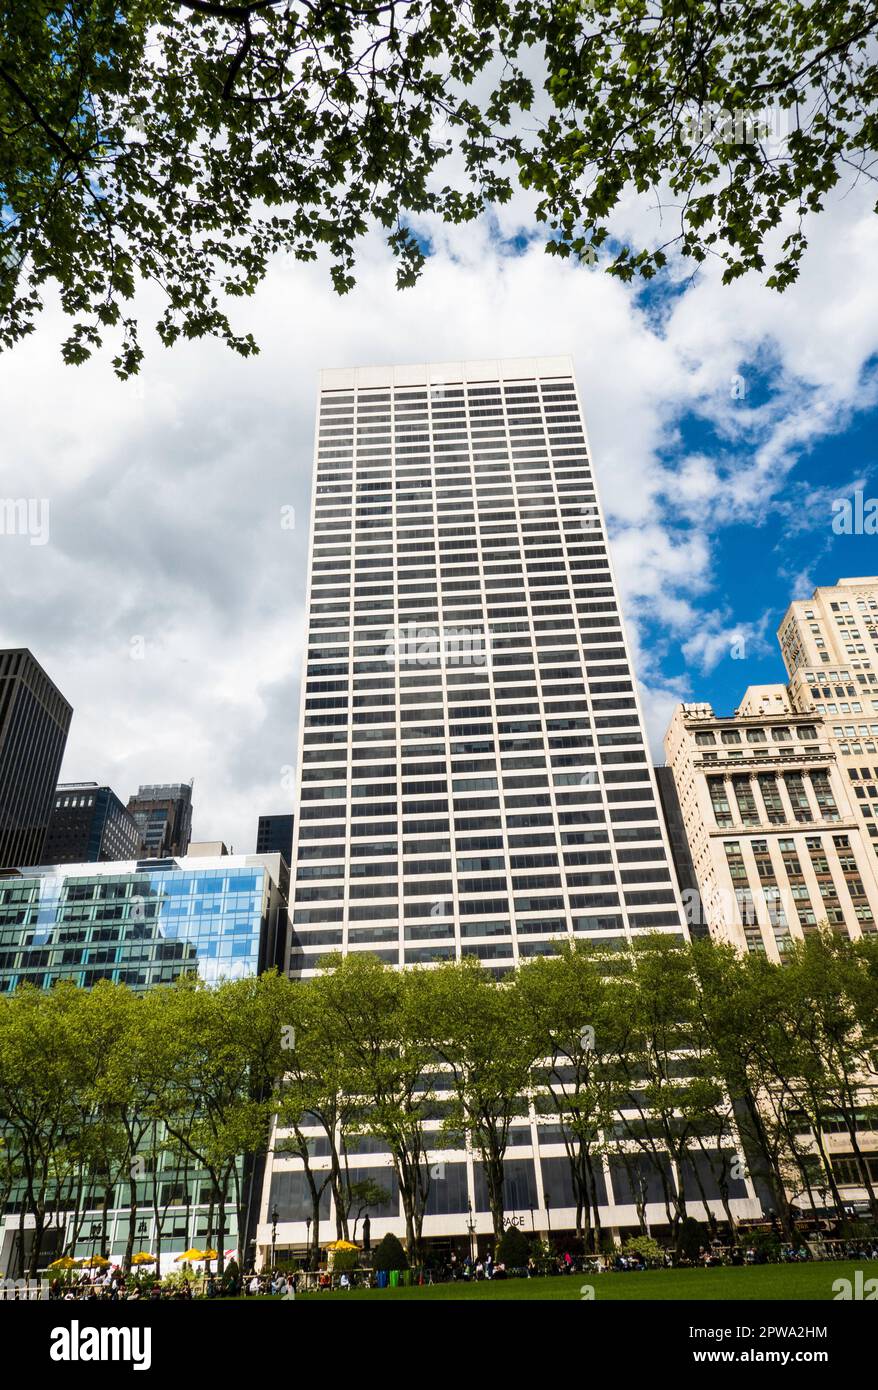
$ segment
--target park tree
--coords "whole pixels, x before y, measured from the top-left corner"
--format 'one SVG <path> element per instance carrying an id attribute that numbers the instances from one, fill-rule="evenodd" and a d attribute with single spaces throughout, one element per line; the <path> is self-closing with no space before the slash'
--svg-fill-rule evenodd
<path id="1" fill-rule="evenodd" d="M 425 975 L 424 1016 L 435 1053 L 446 1069 L 452 1097 L 442 1126 L 449 1135 L 468 1134 L 483 1166 L 495 1239 L 499 1240 L 504 1230 L 504 1161 L 512 1119 L 528 1113 L 528 1092 L 532 1066 L 538 1055 L 538 1045 L 528 1029 L 529 1020 L 519 997 L 517 978 L 497 981 L 471 956 L 459 961 L 439 964 Z"/>
<path id="2" fill-rule="evenodd" d="M 784 989 L 783 973 L 762 954 L 739 955 L 732 947 L 706 941 L 694 943 L 691 950 L 699 985 L 697 996 L 701 1024 L 710 1039 L 727 1092 L 733 1099 L 736 1124 L 744 1152 L 742 1156 L 754 1180 L 768 1189 L 785 1238 L 795 1238 L 794 1214 L 788 1194 L 798 1181 L 809 1183 L 808 1156 L 797 1135 L 794 1116 L 799 1107 L 796 1062 L 784 1021 L 780 995 Z"/>
<path id="3" fill-rule="evenodd" d="M 874 1068 L 878 997 L 861 955 L 847 936 L 842 937 L 826 929 L 796 944 L 788 954 L 787 966 L 782 973 L 785 1030 L 792 1043 L 802 1108 L 809 1117 L 825 1173 L 837 1208 L 842 1204 L 831 1160 L 824 1142 L 825 1122 L 841 1122 L 851 1147 L 853 1160 L 870 1204 L 872 1220 L 878 1223 L 878 1196 L 861 1143 L 864 1114 L 875 1115 L 878 1098 L 878 1081 Z"/>
<path id="4" fill-rule="evenodd" d="M 231 1199 L 237 1218 L 239 1263 L 243 1261 L 247 1214 L 241 1159 L 267 1148 L 271 1127 L 275 1082 L 282 1069 L 282 1028 L 289 1011 L 289 996 L 294 987 L 287 978 L 270 971 L 263 976 L 223 980 L 212 987 L 187 976 L 153 993 L 172 1045 L 168 1075 L 156 1103 L 157 1112 L 172 1139 L 198 1165 L 206 1169 L 216 1194 L 218 1267 L 222 1274 L 227 1209 Z"/>
<path id="5" fill-rule="evenodd" d="M 615 1018 L 611 1005 L 612 995 L 602 954 L 577 943 L 562 943 L 559 956 L 538 958 L 521 966 L 516 990 L 539 1056 L 531 1076 L 538 1113 L 557 1115 L 570 1168 L 576 1211 L 576 1237 L 584 1239 L 586 1250 L 599 1251 L 601 1242 L 600 1209 L 604 1197 L 600 1186 L 603 1155 L 608 1151 L 607 1135 L 614 1123 L 615 1068 L 614 1063 Z"/>
<path id="6" fill-rule="evenodd" d="M 687 1182 L 692 1179 L 709 1214 L 710 1208 L 696 1158 L 707 1136 L 714 1150 L 719 1148 L 726 1100 L 718 1058 L 698 1009 L 698 990 L 689 947 L 674 937 L 655 933 L 636 940 L 620 959 L 623 970 L 614 981 L 617 1086 L 614 1104 L 619 1113 L 616 1130 L 623 1162 L 630 1153 L 639 1154 L 659 1177 L 668 1222 L 676 1238 L 687 1211 Z"/>
<path id="7" fill-rule="evenodd" d="M 279 252 L 310 262 L 325 252 L 336 291 L 352 286 L 357 242 L 372 225 L 381 229 L 397 258 L 397 284 L 411 285 L 426 259 L 419 220 L 427 214 L 460 224 L 525 189 L 552 253 L 604 266 L 622 279 L 656 274 L 674 247 L 695 267 L 710 255 L 721 258 L 727 282 L 752 269 L 780 290 L 797 278 L 809 227 L 836 185 L 870 173 L 878 121 L 874 36 L 878 20 L 870 0 L 826 0 L 819 5 L 700 0 L 368 0 L 103 0 L 0 0 L 0 344 L 10 347 L 32 331 L 48 285 L 73 323 L 62 349 L 68 363 L 85 360 L 109 332 L 117 345 L 114 367 L 122 377 L 136 371 L 143 356 L 133 299 L 139 283 L 155 286 L 164 302 L 156 328 L 163 343 L 212 334 L 246 356 L 257 349 L 251 334 L 231 322 L 229 305 L 254 291 Z M 667 236 L 660 246 L 611 239 L 612 213 L 635 193 L 662 203 Z"/>
<path id="8" fill-rule="evenodd" d="M 414 1263 L 420 1263 L 423 1222 L 433 1169 L 426 1155 L 430 1136 L 425 1126 L 434 1096 L 428 1072 L 435 1055 L 425 1021 L 430 1012 L 426 1002 L 431 986 L 428 970 L 397 971 L 368 952 L 336 960 L 324 980 L 325 1005 L 334 1024 L 343 1073 L 343 1091 L 361 1100 L 360 1132 L 378 1136 L 386 1142 L 397 1178 L 406 1226 L 406 1247 Z"/>
<path id="9" fill-rule="evenodd" d="M 309 1265 L 315 1266 L 320 1245 L 319 1231 L 324 1193 L 330 1187 L 336 1200 L 336 1239 L 349 1239 L 343 1172 L 346 1141 L 361 1107 L 356 1097 L 346 1093 L 343 1087 L 344 1068 L 335 1021 L 328 1007 L 327 978 L 326 974 L 298 983 L 288 997 L 282 1031 L 282 1069 L 276 1085 L 276 1151 L 294 1154 L 301 1160 L 311 1205 Z M 329 1156 L 329 1167 L 314 1162 L 313 1141 L 308 1131 L 316 1127 L 322 1128 Z"/>
<path id="10" fill-rule="evenodd" d="M 86 1024 L 87 1009 L 84 993 L 71 984 L 60 983 L 48 994 L 26 984 L 10 995 L 0 996 L 0 1124 L 7 1144 L 14 1154 L 23 1192 L 24 1213 L 32 1219 L 32 1245 L 26 1274 L 35 1278 L 39 1261 L 39 1254 L 57 1187 L 60 1154 L 68 1151 L 76 1142 L 89 1076 L 88 1050 L 91 1044 Z"/>

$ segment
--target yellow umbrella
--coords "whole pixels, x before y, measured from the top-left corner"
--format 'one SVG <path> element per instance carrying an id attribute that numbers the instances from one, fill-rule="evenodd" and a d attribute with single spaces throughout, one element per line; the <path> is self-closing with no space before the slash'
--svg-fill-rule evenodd
<path id="1" fill-rule="evenodd" d="M 328 1250 L 340 1251 L 341 1250 L 357 1250 L 360 1248 L 355 1244 L 342 1239 L 329 1244 L 325 1248 Z"/>
<path id="2" fill-rule="evenodd" d="M 77 1266 L 77 1261 L 66 1254 L 47 1266 L 51 1269 L 70 1269 Z"/>
<path id="3" fill-rule="evenodd" d="M 189 1262 L 200 1261 L 205 1258 L 204 1252 L 198 1250 L 193 1247 L 175 1257 L 175 1262 Z"/>
<path id="4" fill-rule="evenodd" d="M 155 1263 L 156 1258 L 147 1252 L 139 1252 L 132 1257 L 132 1264 L 140 1264 Z"/>
<path id="5" fill-rule="evenodd" d="M 100 1255 L 94 1255 L 80 1262 L 84 1268 L 109 1266 L 110 1260 Z"/>
<path id="6" fill-rule="evenodd" d="M 218 1254 L 217 1250 L 213 1249 L 209 1249 L 203 1252 L 203 1257 L 208 1260 L 218 1259 Z"/>

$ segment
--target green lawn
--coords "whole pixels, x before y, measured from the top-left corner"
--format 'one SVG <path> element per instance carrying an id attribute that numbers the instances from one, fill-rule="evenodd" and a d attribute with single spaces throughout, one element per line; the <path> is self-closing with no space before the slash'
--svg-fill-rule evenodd
<path id="1" fill-rule="evenodd" d="M 575 1300 L 581 1298 L 582 1284 L 594 1287 L 594 1300 L 703 1301 L 744 1300 L 762 1301 L 805 1300 L 833 1300 L 833 1281 L 844 1276 L 853 1282 L 855 1269 L 863 1269 L 866 1278 L 878 1277 L 878 1263 L 866 1260 L 704 1269 L 689 1269 L 565 1276 L 485 1282 L 467 1286 L 458 1283 L 409 1288 L 338 1291 L 297 1295 L 303 1299 L 341 1302 L 374 1299 L 389 1301 L 424 1300 Z"/>

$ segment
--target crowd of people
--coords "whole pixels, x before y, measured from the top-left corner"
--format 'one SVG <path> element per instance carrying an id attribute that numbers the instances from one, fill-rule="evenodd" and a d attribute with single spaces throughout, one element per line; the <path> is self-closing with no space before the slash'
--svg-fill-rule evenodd
<path id="1" fill-rule="evenodd" d="M 453 1250 L 445 1261 L 406 1274 L 406 1282 L 425 1284 L 450 1281 L 468 1284 L 517 1277 L 535 1278 L 546 1275 L 641 1271 L 651 1268 L 703 1268 L 846 1259 L 878 1261 L 878 1239 L 831 1239 L 821 1243 L 789 1242 L 771 1245 L 756 1241 L 725 1246 L 716 1241 L 687 1256 L 665 1248 L 657 1260 L 633 1249 L 598 1255 L 575 1254 L 568 1250 L 541 1253 L 538 1261 L 532 1253 L 525 1267 L 510 1269 L 491 1253 L 460 1256 Z M 141 1272 L 126 1275 L 118 1263 L 100 1271 L 85 1270 L 69 1278 L 53 1277 L 49 1282 L 27 1287 L 24 1280 L 3 1289 L 3 1299 L 42 1297 L 66 1301 L 188 1301 L 198 1297 L 295 1297 L 298 1292 L 342 1290 L 375 1286 L 382 1278 L 372 1269 L 331 1271 L 327 1267 L 311 1273 L 301 1270 L 241 1272 L 232 1260 L 221 1277 L 210 1272 L 205 1279 L 186 1266 L 182 1272 L 161 1279 Z"/>

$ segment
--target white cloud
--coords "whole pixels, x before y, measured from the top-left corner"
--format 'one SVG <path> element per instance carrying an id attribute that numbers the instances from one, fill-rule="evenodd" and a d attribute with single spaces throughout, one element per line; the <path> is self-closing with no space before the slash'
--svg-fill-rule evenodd
<path id="1" fill-rule="evenodd" d="M 0 645 L 29 645 L 76 708 L 63 777 L 106 780 L 124 797 L 140 782 L 195 777 L 195 834 L 252 849 L 258 814 L 289 808 L 282 770 L 295 756 L 314 405 L 319 367 L 571 352 L 575 357 L 602 499 L 614 536 L 614 561 L 646 688 L 648 718 L 657 730 L 686 683 L 661 681 L 653 651 L 638 651 L 645 621 L 656 622 L 698 670 L 707 670 L 734 631 L 760 641 L 760 616 L 730 614 L 714 593 L 713 533 L 722 523 L 775 505 L 787 472 L 809 443 L 869 400 L 863 365 L 878 348 L 878 285 L 873 274 L 878 233 L 859 193 L 814 225 L 815 247 L 799 285 L 780 298 L 751 278 L 722 288 L 716 266 L 674 300 L 661 319 L 647 311 L 632 287 L 545 255 L 537 242 L 517 256 L 502 253 L 488 225 L 432 229 L 435 251 L 416 290 L 396 294 L 388 252 L 376 234 L 363 243 L 358 287 L 343 300 L 332 295 L 324 265 L 278 264 L 254 301 L 234 304 L 235 327 L 254 330 L 262 355 L 243 361 L 216 343 L 184 343 L 168 353 L 151 341 L 141 382 L 121 384 L 112 377 L 108 354 L 80 369 L 63 368 L 57 356 L 62 316 L 51 306 L 36 334 L 0 362 L 0 400 L 5 424 L 3 494 L 51 500 L 51 542 L 38 548 L 17 537 L 0 538 Z M 723 460 L 689 450 L 671 467 L 681 416 L 699 410 L 719 432 L 739 470 L 730 481 Z M 764 405 L 731 400 L 727 380 L 758 355 L 773 365 L 776 399 Z M 280 508 L 296 507 L 296 530 L 281 529 Z M 132 661 L 131 638 L 145 637 L 145 658 Z M 145 318 L 158 307 L 144 295 Z"/>

